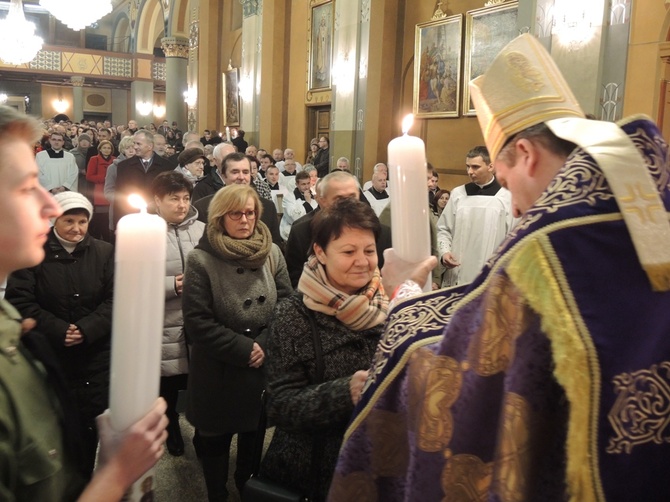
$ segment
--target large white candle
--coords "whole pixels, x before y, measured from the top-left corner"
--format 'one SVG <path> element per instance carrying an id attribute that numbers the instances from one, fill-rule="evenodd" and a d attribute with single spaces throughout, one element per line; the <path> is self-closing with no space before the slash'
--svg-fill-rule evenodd
<path id="1" fill-rule="evenodd" d="M 393 191 L 391 198 L 392 242 L 396 255 L 402 259 L 414 263 L 419 262 L 430 256 L 430 218 L 428 210 L 427 175 L 427 168 L 424 142 L 420 138 L 407 135 L 413 121 L 413 116 L 409 115 L 404 118 L 402 128 L 403 136 L 393 139 L 388 146 L 388 164 L 390 185 Z M 430 291 L 431 285 L 429 280 L 425 289 Z"/>
<path id="2" fill-rule="evenodd" d="M 164 283 L 166 255 L 166 223 L 161 217 L 146 213 L 146 206 L 139 196 L 130 196 L 139 199 L 139 203 L 130 203 L 142 208 L 140 213 L 126 215 L 118 222 L 116 240 L 113 317 L 112 322 L 112 342 L 110 400 L 111 425 L 115 431 L 124 431 L 149 411 L 159 394 L 161 351 L 164 316 Z"/>
<path id="3" fill-rule="evenodd" d="M 227 126 L 225 130 L 226 134 L 227 142 L 230 142 L 231 140 L 230 128 L 228 127 Z"/>

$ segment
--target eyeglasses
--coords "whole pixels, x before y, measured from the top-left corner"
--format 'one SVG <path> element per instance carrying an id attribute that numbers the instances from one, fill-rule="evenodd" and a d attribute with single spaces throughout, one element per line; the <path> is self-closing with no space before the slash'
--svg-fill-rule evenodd
<path id="1" fill-rule="evenodd" d="M 255 209 L 250 211 L 245 211 L 247 212 L 239 211 L 234 211 L 226 213 L 226 215 L 231 218 L 230 219 L 235 221 L 239 220 L 244 216 L 245 216 L 247 220 L 254 220 L 256 217 L 256 213 Z"/>

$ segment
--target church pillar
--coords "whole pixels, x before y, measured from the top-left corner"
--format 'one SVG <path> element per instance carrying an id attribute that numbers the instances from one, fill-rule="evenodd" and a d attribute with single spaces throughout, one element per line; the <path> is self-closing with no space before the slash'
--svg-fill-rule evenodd
<path id="1" fill-rule="evenodd" d="M 184 92 L 187 91 L 187 65 L 189 53 L 189 40 L 181 37 L 166 37 L 161 40 L 162 48 L 166 56 L 166 115 L 168 122 L 177 121 L 179 127 L 183 129 L 187 127 L 188 123 L 187 119 L 186 106 L 184 102 Z"/>
<path id="2" fill-rule="evenodd" d="M 82 121 L 84 116 L 83 103 L 83 85 L 86 77 L 80 76 L 72 76 L 70 80 L 73 87 L 73 117 L 71 117 L 73 121 Z"/>
<path id="3" fill-rule="evenodd" d="M 622 118 L 630 22 L 631 0 L 594 0 L 587 2 L 579 0 L 560 1 L 554 0 L 539 0 L 533 5 L 535 13 L 530 31 L 545 45 L 558 65 L 584 111 L 593 114 L 599 119 L 613 121 Z M 524 12 L 523 6 L 529 2 L 521 1 L 519 14 Z"/>
<path id="4" fill-rule="evenodd" d="M 198 108 L 197 95 L 198 73 L 199 43 L 199 7 L 192 7 L 190 15 L 189 41 L 190 47 L 187 71 L 187 88 L 186 95 L 187 111 L 188 131 L 198 131 Z"/>
<path id="5" fill-rule="evenodd" d="M 201 134 L 204 129 L 216 127 L 221 123 L 222 105 L 222 63 L 220 55 L 220 45 L 221 27 L 223 23 L 223 2 L 219 0 L 200 0 L 199 5 L 200 13 L 204 14 L 199 17 L 198 32 L 198 52 L 197 89 L 191 89 L 192 95 L 198 110 L 197 117 L 197 129 Z"/>
<path id="6" fill-rule="evenodd" d="M 240 109 L 241 127 L 245 132 L 245 139 L 251 144 L 259 145 L 261 74 L 261 51 L 263 42 L 262 19 L 263 0 L 243 0 L 242 50 L 240 80 L 239 84 L 241 103 Z M 269 48 L 272 40 L 267 40 Z"/>
<path id="7" fill-rule="evenodd" d="M 352 173 L 363 182 L 365 108 L 367 89 L 367 57 L 369 49 L 370 29 L 370 0 L 343 0 L 335 3 L 335 14 L 332 74 L 333 78 L 331 140 L 331 167 L 335 166 L 338 158 L 342 156 L 349 158 Z"/>

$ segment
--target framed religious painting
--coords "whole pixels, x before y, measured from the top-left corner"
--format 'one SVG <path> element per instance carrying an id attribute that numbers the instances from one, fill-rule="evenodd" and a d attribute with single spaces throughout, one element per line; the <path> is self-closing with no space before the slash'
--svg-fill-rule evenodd
<path id="1" fill-rule="evenodd" d="M 462 19 L 462 14 L 416 25 L 415 36 L 413 111 L 414 115 L 419 118 L 429 118 L 458 117 L 461 87 Z"/>
<path id="2" fill-rule="evenodd" d="M 223 95 L 224 117 L 224 125 L 229 126 L 239 126 L 240 124 L 239 80 L 239 68 L 235 68 L 225 71 L 223 74 Z"/>
<path id="3" fill-rule="evenodd" d="M 308 91 L 326 90 L 331 88 L 332 55 L 333 49 L 334 8 L 332 0 L 326 1 L 321 1 L 313 0 L 310 4 L 309 39 Z"/>
<path id="4" fill-rule="evenodd" d="M 466 15 L 463 108 L 463 115 L 472 116 L 476 115 L 470 96 L 468 83 L 485 72 L 495 57 L 505 45 L 519 35 L 517 25 L 518 1 L 511 1 L 498 3 L 489 7 L 468 11 Z"/>

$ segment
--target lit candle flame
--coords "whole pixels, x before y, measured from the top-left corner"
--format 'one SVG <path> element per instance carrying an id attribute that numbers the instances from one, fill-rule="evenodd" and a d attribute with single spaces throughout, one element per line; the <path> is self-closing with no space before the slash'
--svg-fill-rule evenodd
<path id="1" fill-rule="evenodd" d="M 137 194 L 131 194 L 128 198 L 128 202 L 131 206 L 136 208 L 140 210 L 142 212 L 146 212 L 147 208 L 147 204 L 141 196 Z"/>
<path id="2" fill-rule="evenodd" d="M 402 122 L 402 133 L 406 135 L 413 124 L 413 114 L 409 114 L 404 117 L 404 118 Z"/>

